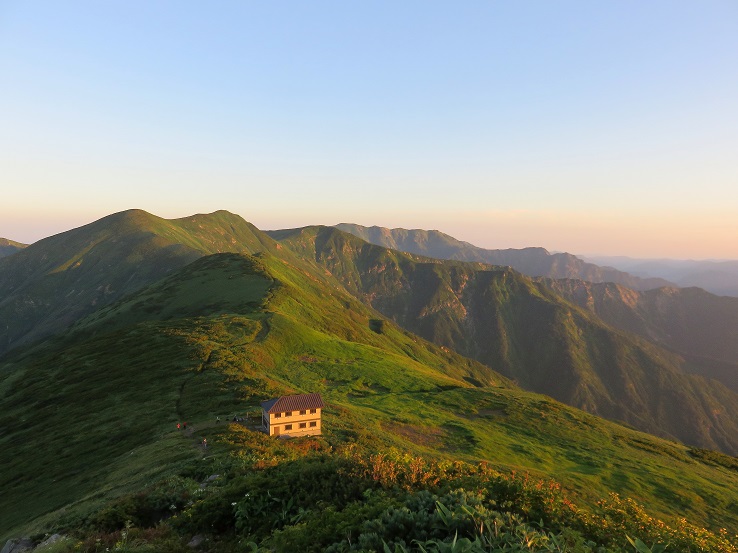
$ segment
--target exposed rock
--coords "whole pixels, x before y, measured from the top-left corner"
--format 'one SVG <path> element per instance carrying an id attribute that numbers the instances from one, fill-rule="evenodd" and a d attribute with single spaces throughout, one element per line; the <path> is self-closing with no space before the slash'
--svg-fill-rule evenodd
<path id="1" fill-rule="evenodd" d="M 200 484 L 200 488 L 203 489 L 207 487 L 209 483 L 210 483 L 218 479 L 221 476 L 218 474 L 215 474 L 211 475 L 204 481 Z"/>
<path id="2" fill-rule="evenodd" d="M 57 543 L 58 541 L 66 539 L 66 536 L 56 533 L 50 536 L 45 540 L 38 545 L 37 548 L 41 548 Z"/>
<path id="3" fill-rule="evenodd" d="M 188 542 L 187 546 L 194 549 L 199 547 L 205 540 L 205 537 L 199 534 L 193 536 L 189 543 Z"/>
<path id="4" fill-rule="evenodd" d="M 6 542 L 0 553 L 21 553 L 27 551 L 33 550 L 33 542 L 29 538 L 23 537 L 25 538 L 20 538 L 10 539 Z"/>

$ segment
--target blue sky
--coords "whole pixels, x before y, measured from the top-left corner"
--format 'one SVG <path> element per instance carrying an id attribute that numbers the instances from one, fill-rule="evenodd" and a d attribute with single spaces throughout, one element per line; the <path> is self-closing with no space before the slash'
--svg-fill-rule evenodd
<path id="1" fill-rule="evenodd" d="M 227 208 L 264 229 L 345 222 L 396 227 L 435 228 L 481 246 L 495 248 L 537 246 L 580 253 L 738 259 L 738 2 L 665 2 L 453 2 L 110 2 L 0 1 L 0 236 L 27 242 L 86 223 L 109 213 L 136 207 L 168 218 Z"/>

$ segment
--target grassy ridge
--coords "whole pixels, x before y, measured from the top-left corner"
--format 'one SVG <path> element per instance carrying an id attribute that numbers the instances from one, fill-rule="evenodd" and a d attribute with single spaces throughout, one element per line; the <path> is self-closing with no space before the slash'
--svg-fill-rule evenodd
<path id="1" fill-rule="evenodd" d="M 89 516 L 113 498 L 140 490 L 167 475 L 182 473 L 204 455 L 197 443 L 206 436 L 214 445 L 208 456 L 214 464 L 241 431 L 214 424 L 214 417 L 246 412 L 266 397 L 294 391 L 321 391 L 329 405 L 325 417 L 326 444 L 340 448 L 352 442 L 375 450 L 394 447 L 441 460 L 489 461 L 504 471 L 523 470 L 558 479 L 584 505 L 591 505 L 614 489 L 647 505 L 649 512 L 666 517 L 685 516 L 698 525 L 737 529 L 738 473 L 723 464 L 691 455 L 685 446 L 644 435 L 514 387 L 479 364 L 433 346 L 385 321 L 380 334 L 372 323 L 378 315 L 338 289 L 330 287 L 322 277 L 267 254 L 253 257 L 226 254 L 203 258 L 183 270 L 96 315 L 81 321 L 69 334 L 31 350 L 15 353 L 0 369 L 0 396 L 3 408 L 0 441 L 3 497 L 0 501 L 0 536 L 47 527 L 55 520 Z M 260 435 L 245 433 L 244 453 L 261 443 Z M 197 430 L 189 436 L 175 430 L 175 422 L 186 420 Z"/>
<path id="2" fill-rule="evenodd" d="M 199 215 L 173 220 L 163 219 L 140 210 L 130 210 L 109 216 L 79 228 L 41 240 L 14 255 L 0 259 L 0 319 L 14 324 L 0 326 L 0 355 L 10 349 L 65 329 L 84 316 L 154 282 L 204 255 L 228 251 L 251 253 L 277 248 L 272 240 L 238 216 L 222 211 L 207 215 Z"/>
<path id="3" fill-rule="evenodd" d="M 200 424 L 222 414 L 254 408 L 266 397 L 294 390 L 296 382 L 267 370 L 287 362 L 287 353 L 294 364 L 318 350 L 333 370 L 346 358 L 356 368 L 358 358 L 382 368 L 390 384 L 405 363 L 415 387 L 433 388 L 426 379 L 431 372 L 443 385 L 455 379 L 429 369 L 422 361 L 458 374 L 488 374 L 481 366 L 450 353 L 428 352 L 423 343 L 392 327 L 381 335 L 369 329 L 369 319 L 375 315 L 346 295 L 332 302 L 321 299 L 318 288 L 310 295 L 312 279 L 272 258 L 275 275 L 267 274 L 260 258 L 223 255 L 202 259 L 173 276 L 78 323 L 68 335 L 17 354 L 0 367 L 0 390 L 3 407 L 0 441 L 4 470 L 1 483 L 10 498 L 25 498 L 20 509 L 14 501 L 4 502 L 0 519 L 10 526 L 104 489 L 106 493 L 141 484 L 161 464 L 152 458 L 164 458 L 163 467 L 196 453 L 191 444 L 169 450 L 175 422 L 189 420 Z M 100 481 L 101 474 L 119 463 L 121 473 L 109 484 Z M 263 305 L 268 299 L 289 313 L 265 312 Z M 294 317 L 306 317 L 311 326 L 293 325 Z M 245 346 L 257 338 L 264 345 L 252 351 Z M 44 456 L 36 455 L 39 440 L 44 440 Z M 276 291 L 290 289 L 290 280 L 301 286 L 290 293 Z M 151 451 L 136 462 L 136 451 Z M 346 339 L 367 341 L 362 346 Z M 49 465 L 49 458 L 60 462 Z"/>
<path id="4" fill-rule="evenodd" d="M 20 251 L 28 245 L 20 243 L 4 238 L 0 238 L 0 258 L 5 257 L 11 255 Z"/>

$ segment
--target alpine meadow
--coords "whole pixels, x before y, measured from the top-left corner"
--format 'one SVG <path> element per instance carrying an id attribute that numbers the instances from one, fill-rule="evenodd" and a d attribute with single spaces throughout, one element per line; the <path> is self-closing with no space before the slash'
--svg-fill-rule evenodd
<path id="1" fill-rule="evenodd" d="M 738 394 L 729 369 L 738 362 L 729 346 L 717 350 L 686 327 L 693 340 L 673 340 L 679 319 L 663 309 L 699 311 L 701 325 L 729 332 L 736 309 L 734 299 L 668 288 L 641 291 L 580 280 L 527 276 L 512 269 L 476 261 L 445 260 L 381 247 L 330 226 L 266 232 L 225 211 L 170 220 L 132 209 L 39 241 L 0 258 L 0 316 L 5 321 L 0 362 L 1 535 L 9 544 L 44 551 L 442 551 L 738 551 Z M 279 440 L 261 432 L 261 401 L 295 393 L 320 393 L 325 402 L 322 435 Z M 652 300 L 652 294 L 665 294 L 669 302 Z"/>
<path id="2" fill-rule="evenodd" d="M 0 435 L 0 553 L 738 553 L 738 2 L 734 0 L 393 2 L 128 0 L 0 1 Z"/>

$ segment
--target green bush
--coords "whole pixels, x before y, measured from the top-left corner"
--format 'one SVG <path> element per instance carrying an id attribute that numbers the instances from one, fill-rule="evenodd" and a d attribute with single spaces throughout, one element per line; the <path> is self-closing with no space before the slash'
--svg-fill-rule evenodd
<path id="1" fill-rule="evenodd" d="M 348 553 L 356 551 L 487 552 L 659 553 L 663 550 L 688 553 L 738 553 L 738 539 L 722 531 L 715 533 L 692 525 L 682 519 L 669 523 L 650 517 L 638 503 L 613 494 L 590 509 L 577 508 L 558 483 L 521 474 L 500 472 L 485 464 L 439 461 L 394 450 L 370 454 L 351 446 L 338 453 L 320 446 L 317 451 L 309 441 L 279 442 L 254 439 L 251 450 L 238 447 L 233 456 L 193 473 L 195 466 L 182 472 L 187 475 L 167 478 L 140 493 L 118 498 L 76 527 L 79 539 L 74 549 L 86 553 L 109 551 L 184 551 L 192 534 L 210 535 L 209 550 L 221 552 L 248 551 Z M 221 475 L 204 486 L 197 481 L 211 470 Z M 59 545 L 59 553 L 67 551 L 70 547 Z"/>
<path id="2" fill-rule="evenodd" d="M 178 476 L 173 476 L 137 494 L 125 496 L 114 501 L 87 519 L 86 527 L 103 532 L 112 532 L 124 528 L 129 522 L 138 527 L 151 527 L 182 509 L 194 498 L 200 489 L 199 483 L 191 479 Z"/>

